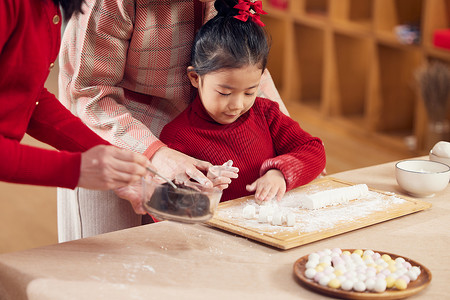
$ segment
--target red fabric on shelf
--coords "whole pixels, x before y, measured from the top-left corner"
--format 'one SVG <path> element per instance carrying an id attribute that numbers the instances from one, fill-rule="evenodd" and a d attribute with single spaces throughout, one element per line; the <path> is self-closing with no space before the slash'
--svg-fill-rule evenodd
<path id="1" fill-rule="evenodd" d="M 443 29 L 439 30 L 435 30 L 433 36 L 433 45 L 437 47 L 446 49 L 450 50 L 450 29 Z"/>

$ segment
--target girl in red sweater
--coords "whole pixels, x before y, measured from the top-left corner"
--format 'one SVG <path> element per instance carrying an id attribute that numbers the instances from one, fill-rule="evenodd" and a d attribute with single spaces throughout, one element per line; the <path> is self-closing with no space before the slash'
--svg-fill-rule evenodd
<path id="1" fill-rule="evenodd" d="M 279 201 L 287 190 L 306 184 L 318 176 L 325 167 L 325 151 L 320 139 L 312 136 L 300 128 L 299 124 L 281 112 L 277 103 L 263 98 L 256 97 L 257 91 L 262 74 L 265 69 L 269 50 L 266 32 L 260 19 L 260 15 L 265 13 L 261 7 L 261 1 L 239 0 L 216 0 L 215 5 L 218 15 L 202 26 L 196 36 L 192 50 L 191 63 L 187 70 L 191 83 L 198 91 L 198 95 L 191 105 L 164 128 L 159 138 L 170 147 L 185 153 L 195 158 L 208 161 L 218 167 L 231 159 L 239 171 L 239 178 L 236 170 L 226 165 L 222 168 L 230 175 L 229 187 L 223 191 L 222 202 L 254 193 L 256 201 L 263 202 L 276 197 Z M 208 176 L 214 181 L 214 172 L 209 172 Z"/>

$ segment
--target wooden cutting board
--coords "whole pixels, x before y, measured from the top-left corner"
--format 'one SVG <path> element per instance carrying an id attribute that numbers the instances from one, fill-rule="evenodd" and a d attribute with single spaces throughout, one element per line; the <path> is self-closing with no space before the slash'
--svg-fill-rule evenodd
<path id="1" fill-rule="evenodd" d="M 357 199 L 341 205 L 313 210 L 294 208 L 293 211 L 296 215 L 296 223 L 295 227 L 279 226 L 273 226 L 269 224 L 259 224 L 256 218 L 252 220 L 247 220 L 242 217 L 242 209 L 249 203 L 254 203 L 254 196 L 249 196 L 220 203 L 214 217 L 207 224 L 284 250 L 292 248 L 364 227 L 396 218 L 430 208 L 431 204 L 427 202 L 387 192 L 372 189 L 369 187 L 371 196 L 366 199 Z M 298 196 L 335 188 L 350 186 L 355 184 L 328 177 L 313 181 L 307 185 L 299 187 L 287 193 L 283 199 L 294 199 Z M 313 225 L 322 219 L 327 221 L 318 225 Z M 378 204 L 384 206 L 375 209 Z"/>

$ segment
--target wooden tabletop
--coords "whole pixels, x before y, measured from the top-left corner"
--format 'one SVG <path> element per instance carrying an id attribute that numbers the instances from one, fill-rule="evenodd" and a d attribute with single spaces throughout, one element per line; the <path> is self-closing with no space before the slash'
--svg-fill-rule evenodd
<path id="1" fill-rule="evenodd" d="M 433 204 L 430 209 L 291 249 L 282 250 L 204 225 L 188 225 L 165 221 L 70 242 L 0 255 L 0 299 L 148 299 L 331 299 L 301 286 L 293 273 L 293 266 L 297 259 L 312 252 L 327 248 L 370 249 L 392 253 L 412 259 L 427 267 L 433 275 L 430 285 L 421 292 L 409 299 L 445 299 L 448 295 L 448 279 L 450 275 L 450 230 L 450 185 L 445 190 L 432 198 L 422 199 Z M 371 188 L 404 195 L 396 183 L 394 175 L 394 162 L 381 165 L 334 174 L 332 177 L 355 183 L 365 183 Z"/>

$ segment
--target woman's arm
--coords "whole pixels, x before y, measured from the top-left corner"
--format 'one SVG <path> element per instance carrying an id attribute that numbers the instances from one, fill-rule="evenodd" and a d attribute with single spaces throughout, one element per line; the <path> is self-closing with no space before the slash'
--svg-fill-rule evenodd
<path id="1" fill-rule="evenodd" d="M 84 124 L 79 118 L 75 116 L 69 111 L 58 101 L 54 95 L 49 92 L 44 87 L 38 100 L 38 104 L 35 109 L 28 125 L 27 133 L 38 140 L 50 145 L 59 150 L 64 150 L 72 152 L 83 152 L 97 145 L 110 145 L 110 143 L 101 138 Z"/>

